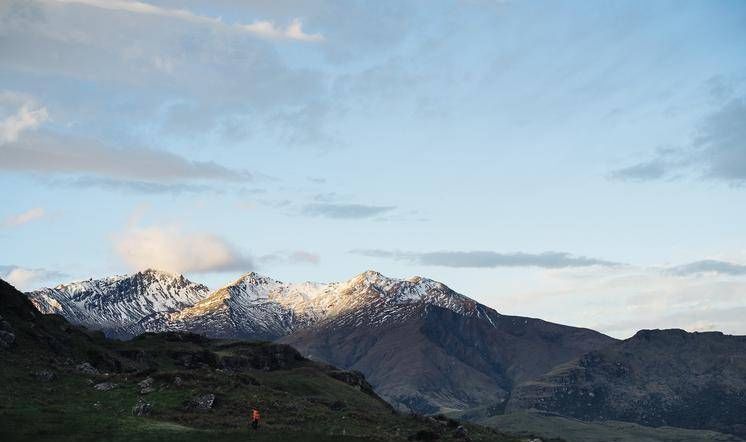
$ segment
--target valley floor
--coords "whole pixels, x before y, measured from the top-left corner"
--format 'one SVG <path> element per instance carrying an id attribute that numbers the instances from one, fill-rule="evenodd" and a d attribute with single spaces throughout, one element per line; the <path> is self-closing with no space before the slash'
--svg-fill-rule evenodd
<path id="1" fill-rule="evenodd" d="M 712 431 L 700 430 L 693 430 L 670 427 L 649 427 L 627 422 L 610 421 L 600 422 L 586 422 L 574 419 L 544 413 L 532 412 L 515 412 L 477 420 L 478 423 L 506 432 L 518 435 L 531 435 L 540 437 L 544 439 L 560 438 L 569 442 L 684 442 L 743 442 L 741 438 Z"/>

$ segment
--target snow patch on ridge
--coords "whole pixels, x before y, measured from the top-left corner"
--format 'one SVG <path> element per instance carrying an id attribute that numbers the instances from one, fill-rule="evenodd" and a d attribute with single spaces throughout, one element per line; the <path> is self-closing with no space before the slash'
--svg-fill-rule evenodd
<path id="1" fill-rule="evenodd" d="M 130 276 L 123 276 L 78 282 L 30 293 L 31 300 L 45 313 L 60 313 L 72 322 L 100 329 L 117 329 L 113 334 L 129 336 L 148 331 L 191 331 L 217 337 L 274 339 L 308 327 L 333 322 L 335 326 L 381 325 L 404 320 L 422 310 L 421 306 L 432 305 L 490 321 L 497 313 L 469 298 L 455 292 L 440 282 L 417 276 L 402 280 L 387 277 L 371 269 L 343 282 L 325 283 L 308 282 L 286 283 L 252 272 L 243 275 L 233 282 L 211 293 L 206 287 L 186 280 L 183 276 L 149 270 Z"/>

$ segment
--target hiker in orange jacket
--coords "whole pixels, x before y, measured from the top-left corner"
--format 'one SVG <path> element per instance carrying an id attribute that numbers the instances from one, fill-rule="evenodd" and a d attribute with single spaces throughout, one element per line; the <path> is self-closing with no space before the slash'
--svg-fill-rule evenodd
<path id="1" fill-rule="evenodd" d="M 252 409 L 251 421 L 251 425 L 254 430 L 258 430 L 259 424 L 261 417 L 259 411 L 255 408 Z"/>

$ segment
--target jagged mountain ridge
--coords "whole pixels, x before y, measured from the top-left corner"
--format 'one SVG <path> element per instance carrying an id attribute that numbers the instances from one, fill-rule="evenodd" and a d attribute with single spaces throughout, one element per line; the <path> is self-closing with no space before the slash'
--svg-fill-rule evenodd
<path id="1" fill-rule="evenodd" d="M 124 335 L 135 335 L 148 331 L 161 331 L 174 330 L 195 332 L 212 337 L 274 340 L 297 331 L 332 321 L 340 325 L 359 325 L 400 321 L 415 313 L 418 305 L 436 305 L 464 315 L 477 315 L 485 318 L 496 317 L 497 312 L 455 292 L 443 284 L 426 278 L 416 277 L 404 280 L 385 277 L 376 271 L 367 271 L 347 281 L 324 284 L 311 282 L 295 283 L 284 283 L 252 272 L 245 275 L 193 305 L 175 312 L 157 312 L 117 332 Z"/>
<path id="2" fill-rule="evenodd" d="M 459 314 L 480 316 L 489 320 L 498 316 L 497 312 L 430 279 L 418 277 L 402 280 L 386 277 L 375 271 L 367 271 L 347 281 L 328 283 L 285 283 L 251 272 L 212 293 L 203 285 L 194 283 L 179 275 L 147 269 L 132 275 L 76 282 L 30 292 L 28 296 L 41 312 L 60 314 L 72 322 L 119 337 L 130 337 L 146 332 L 175 331 L 193 331 L 213 337 L 272 340 L 327 321 L 336 321 L 341 325 L 382 323 L 402 319 L 414 313 L 418 305 L 429 304 L 447 308 Z"/>
<path id="3" fill-rule="evenodd" d="M 53 288 L 46 288 L 27 293 L 27 295 L 37 309 L 46 314 L 60 314 L 72 323 L 95 329 L 104 331 L 111 335 L 120 336 L 119 330 L 156 313 L 180 310 L 205 298 L 209 293 L 208 287 L 187 280 L 184 276 L 156 270 L 150 269 L 130 275 L 123 275 L 61 284 Z"/>

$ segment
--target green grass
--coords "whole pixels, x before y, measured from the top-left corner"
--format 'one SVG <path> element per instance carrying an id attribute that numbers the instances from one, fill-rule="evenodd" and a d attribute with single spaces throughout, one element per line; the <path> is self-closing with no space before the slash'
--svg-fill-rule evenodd
<path id="1" fill-rule="evenodd" d="M 43 351 L 29 350 L 1 353 L 0 368 L 0 440 L 7 441 L 152 441 L 175 441 L 236 440 L 279 441 L 406 440 L 408 436 L 422 430 L 439 432 L 442 440 L 452 440 L 453 429 L 429 420 L 396 413 L 381 400 L 331 377 L 313 363 L 300 362 L 296 368 L 271 371 L 248 369 L 232 373 L 207 368 L 187 369 L 179 367 L 167 353 L 175 351 L 204 351 L 203 344 L 165 342 L 154 339 L 137 342 L 104 344 L 125 349 L 140 348 L 156 356 L 147 372 L 123 372 L 97 376 L 79 374 L 73 367 L 82 360 L 70 360 L 67 364 Z M 154 377 L 155 391 L 142 397 L 154 407 L 150 417 L 133 417 L 131 410 L 140 395 L 137 383 L 148 376 Z M 189 399 L 203 393 L 213 393 L 217 396 L 214 408 L 208 412 L 188 411 L 184 405 Z M 508 441 L 517 440 L 471 424 L 469 431 L 473 441 Z M 252 406 L 261 409 L 263 419 L 260 431 L 255 432 L 248 429 L 248 416 Z M 58 378 L 51 382 L 38 381 L 32 374 L 39 369 L 52 369 Z M 93 384 L 106 381 L 118 384 L 118 388 L 108 391 L 95 391 Z M 90 354 L 85 342 L 81 342 L 78 355 Z M 220 349 L 220 357 L 232 356 L 231 349 Z M 173 381 L 177 375 L 184 381 L 178 387 Z"/>

